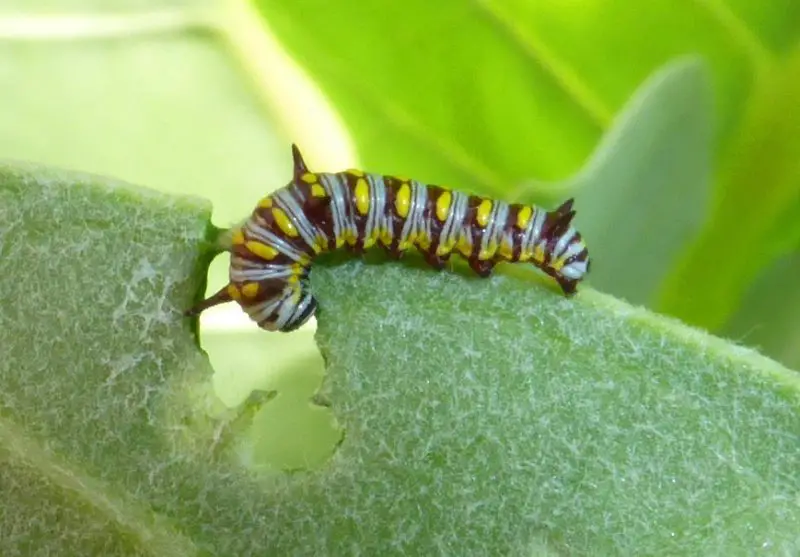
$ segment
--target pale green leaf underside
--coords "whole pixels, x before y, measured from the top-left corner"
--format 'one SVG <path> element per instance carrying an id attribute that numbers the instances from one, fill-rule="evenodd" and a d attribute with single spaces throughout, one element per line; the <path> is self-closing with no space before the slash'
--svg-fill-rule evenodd
<path id="1" fill-rule="evenodd" d="M 657 71 L 631 97 L 582 170 L 557 188 L 564 196 L 575 195 L 577 212 L 575 223 L 588 243 L 593 262 L 592 286 L 632 303 L 651 304 L 665 276 L 688 244 L 695 236 L 707 213 L 712 137 L 712 99 L 708 66 L 694 56 L 673 61 Z"/>
<path id="2" fill-rule="evenodd" d="M 417 268 L 412 263 L 321 265 L 311 275 L 321 306 L 318 339 L 329 366 L 325 395 L 347 435 L 329 466 L 313 473 L 258 478 L 244 469 L 224 425 L 226 417 L 211 393 L 211 371 L 180 311 L 197 295 L 209 205 L 52 171 L 4 167 L 0 174 L 0 342 L 6 357 L 0 360 L 0 457 L 2 464 L 0 531 L 16 533 L 0 542 L 4 554 L 22 549 L 76 554 L 223 555 L 350 554 L 356 548 L 365 553 L 523 553 L 543 547 L 574 554 L 604 553 L 741 554 L 765 547 L 774 552 L 797 550 L 798 384 L 790 372 L 763 358 L 584 289 L 576 299 L 566 299 L 519 272 L 486 280 Z"/>

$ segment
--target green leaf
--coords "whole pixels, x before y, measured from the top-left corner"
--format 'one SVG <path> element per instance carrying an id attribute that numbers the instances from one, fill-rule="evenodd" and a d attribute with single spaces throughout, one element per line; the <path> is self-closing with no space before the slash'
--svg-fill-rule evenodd
<path id="1" fill-rule="evenodd" d="M 764 268 L 800 243 L 800 228 L 797 224 L 800 195 L 800 47 L 787 60 L 759 82 L 730 159 L 721 172 L 717 191 L 725 195 L 718 195 L 712 217 L 702 235 L 668 278 L 661 299 L 661 309 L 688 321 L 713 330 L 722 326 L 738 306 L 748 287 Z"/>
<path id="2" fill-rule="evenodd" d="M 580 167 L 631 94 L 653 72 L 671 60 L 692 53 L 710 60 L 722 139 L 739 122 L 739 109 L 747 97 L 752 74 L 772 63 L 775 48 L 797 39 L 797 6 L 787 0 L 740 8 L 709 1 L 680 4 L 667 0 L 649 1 L 647 10 L 640 10 L 629 0 L 604 0 L 574 4 L 513 0 L 504 2 L 440 3 L 433 6 L 420 0 L 402 3 L 253 0 L 249 2 L 231 1 L 231 5 L 253 4 L 293 55 L 310 70 L 348 123 L 366 166 L 462 186 L 473 191 L 502 194 L 524 179 L 556 180 L 568 177 Z M 761 36 L 748 31 L 744 17 L 765 22 L 759 29 L 774 34 L 767 46 Z M 341 32 L 345 29 L 358 29 L 358 33 Z"/>
<path id="3" fill-rule="evenodd" d="M 424 180 L 509 199 L 523 198 L 549 204 L 571 193 L 579 180 L 593 184 L 578 210 L 589 230 L 587 238 L 596 251 L 594 285 L 636 303 L 660 304 L 664 281 L 694 242 L 696 228 L 709 217 L 705 199 L 713 184 L 717 200 L 726 196 L 725 186 L 709 176 L 709 162 L 742 158 L 734 137 L 748 134 L 741 116 L 762 76 L 776 70 L 798 37 L 800 8 L 787 0 L 758 3 L 706 1 L 676 4 L 670 0 L 654 0 L 642 11 L 629 0 L 603 0 L 574 4 L 522 1 L 424 4 L 418 1 L 404 4 L 252 0 L 269 26 L 316 78 L 350 127 L 365 167 L 376 171 L 411 175 Z M 670 98 L 659 96 L 636 124 L 641 132 L 615 149 L 605 170 L 594 163 L 607 154 L 614 119 L 627 120 L 629 99 L 645 80 L 669 63 L 688 55 L 701 57 L 710 69 L 706 84 L 686 77 L 687 89 Z M 683 272 L 670 295 L 679 298 L 687 283 L 716 280 L 715 266 L 697 265 L 709 257 L 705 251 L 684 269 L 693 273 L 691 282 Z M 722 214 L 718 240 L 729 223 L 750 218 L 740 211 Z M 733 290 L 722 288 L 725 303 L 735 306 L 739 301 Z M 662 308 L 689 318 L 688 309 L 669 303 Z M 756 213 L 766 210 L 760 199 L 750 200 Z M 713 120 L 715 135 L 706 127 Z"/>
<path id="4" fill-rule="evenodd" d="M 253 3 L 296 59 L 308 69 L 334 104 L 353 132 L 364 166 L 385 172 L 416 176 L 424 180 L 500 196 L 526 178 L 552 179 L 562 177 L 577 168 L 596 142 L 603 127 L 554 82 L 550 75 L 485 14 L 473 5 L 447 3 L 434 6 L 419 0 L 404 3 L 286 2 L 264 0 Z M 355 35 L 342 34 L 341 29 L 359 29 Z"/>
<path id="5" fill-rule="evenodd" d="M 454 554 L 524 554 L 536 538 L 544 538 L 553 550 L 575 554 L 748 554 L 759 549 L 778 554 L 799 549 L 796 533 L 800 421 L 797 375 L 758 355 L 585 288 L 572 300 L 512 276 L 481 279 L 390 264 L 372 267 L 354 261 L 338 268 L 314 270 L 312 279 L 320 300 L 318 339 L 329 366 L 326 391 L 347 434 L 317 504 L 299 525 L 290 511 L 281 515 L 275 529 L 303 537 L 319 551 L 345 529 L 360 540 L 360 549 L 376 553 L 391 544 L 412 554 L 428 554 L 444 547 Z M 364 510 L 355 514 L 330 511 L 343 508 Z"/>
<path id="6" fill-rule="evenodd" d="M 724 25 L 731 30 L 731 34 L 737 37 L 741 45 L 750 44 L 752 50 L 771 51 L 780 54 L 784 54 L 796 46 L 798 37 L 797 32 L 800 25 L 800 6 L 793 0 L 775 0 L 767 4 L 745 0 L 729 0 L 722 2 L 705 0 L 704 3 L 708 10 Z"/>
<path id="7" fill-rule="evenodd" d="M 198 259 L 209 222 L 210 204 L 199 199 L 175 198 L 115 182 L 38 167 L 0 166 L 0 346 L 4 347 L 0 367 L 0 441 L 3 475 L 0 487 L 4 503 L 0 531 L 17 535 L 1 537 L 2 554 L 93 554 L 97 553 L 196 555 L 183 527 L 166 516 L 175 496 L 168 493 L 168 486 L 179 487 L 168 469 L 179 462 L 174 451 L 188 426 L 167 420 L 185 409 L 188 384 L 206 382 L 211 370 L 196 348 L 189 325 L 179 314 L 202 284 L 198 271 L 206 265 Z M 145 500 L 139 495 L 143 490 L 162 495 Z M 162 509 L 154 514 L 151 504 Z"/>
<path id="8" fill-rule="evenodd" d="M 275 475 L 249 465 L 254 444 L 247 424 L 274 408 L 259 428 L 276 426 L 283 408 L 272 395 L 255 393 L 241 409 L 229 410 L 212 394 L 211 371 L 182 312 L 197 295 L 207 263 L 208 203 L 40 168 L 4 166 L 0 172 L 0 293 L 0 344 L 6 351 L 0 363 L 1 531 L 18 533 L 0 541 L 2 553 L 135 554 L 168 555 L 329 554 L 389 552 L 523 553 L 544 548 L 559 553 L 750 553 L 756 548 L 795 553 L 800 425 L 797 377 L 770 360 L 586 289 L 568 300 L 516 268 L 489 280 L 400 264 L 368 265 L 358 261 L 314 268 L 311 284 L 321 303 L 318 337 L 329 370 L 320 398 L 327 400 L 346 437 L 332 460 L 317 472 Z"/>

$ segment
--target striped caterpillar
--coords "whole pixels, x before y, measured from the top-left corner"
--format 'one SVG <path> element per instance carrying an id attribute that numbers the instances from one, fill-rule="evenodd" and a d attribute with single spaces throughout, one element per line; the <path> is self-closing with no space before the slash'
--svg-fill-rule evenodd
<path id="1" fill-rule="evenodd" d="M 370 174 L 357 170 L 334 173 L 313 173 L 309 171 L 297 146 L 293 144 L 294 177 L 289 184 L 262 199 L 244 224 L 231 230 L 227 250 L 231 252 L 229 284 L 188 311 L 186 315 L 197 315 L 209 307 L 232 301 L 237 301 L 249 317 L 265 330 L 289 332 L 304 324 L 315 312 L 317 304 L 307 284 L 308 271 L 315 256 L 344 247 L 359 254 L 378 244 L 397 260 L 413 245 L 421 252 L 428 264 L 438 270 L 443 269 L 451 254 L 456 253 L 465 258 L 473 271 L 482 277 L 488 277 L 498 262 L 530 262 L 555 279 L 567 297 L 572 295 L 590 267 L 588 251 L 580 235 L 570 224 L 575 214 L 571 198 L 551 213 L 531 205 L 509 204 L 399 177 Z"/>

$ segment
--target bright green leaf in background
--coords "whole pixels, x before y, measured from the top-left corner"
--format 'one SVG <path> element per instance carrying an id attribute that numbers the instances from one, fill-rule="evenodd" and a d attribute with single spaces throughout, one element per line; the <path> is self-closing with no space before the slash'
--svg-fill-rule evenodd
<path id="1" fill-rule="evenodd" d="M 605 222 L 596 229 L 589 218 L 589 231 L 597 234 L 598 271 L 595 286 L 717 330 L 731 317 L 749 284 L 780 255 L 797 250 L 797 241 L 786 242 L 785 228 L 793 228 L 800 184 L 797 170 L 800 103 L 795 51 L 800 37 L 800 4 L 791 0 L 752 3 L 747 0 L 651 1 L 645 9 L 631 0 L 589 0 L 574 2 L 491 1 L 428 3 L 343 2 L 255 0 L 262 14 L 297 59 L 310 69 L 348 123 L 366 166 L 386 172 L 395 171 L 494 195 L 552 201 L 554 193 L 566 193 L 579 179 L 588 186 L 578 214 L 607 214 L 619 232 L 637 233 L 635 246 L 630 235 L 620 242 Z M 585 175 L 591 154 L 637 87 L 666 64 L 686 55 L 700 55 L 710 68 L 714 110 L 709 113 L 703 81 L 688 79 L 685 92 L 650 100 L 663 110 L 637 115 L 644 137 L 654 142 L 652 153 L 640 144 L 618 155 L 603 178 Z M 627 170 L 641 188 L 634 195 L 631 184 L 612 185 L 627 164 L 642 171 Z M 658 143 L 658 134 L 647 135 L 660 121 L 672 131 Z M 766 313 L 752 316 L 762 328 L 778 327 Z M 704 143 L 713 132 L 711 161 L 703 161 Z M 616 205 L 621 192 L 631 192 L 624 207 Z M 352 41 L 342 29 L 360 29 Z M 744 239 L 747 253 L 738 252 Z M 541 182 L 560 180 L 549 187 Z"/>
<path id="2" fill-rule="evenodd" d="M 290 475 L 259 472 L 251 463 L 257 446 L 246 426 L 283 397 L 255 392 L 239 410 L 229 410 L 212 394 L 210 369 L 181 310 L 191 303 L 204 273 L 209 203 L 47 169 L 3 167 L 0 176 L 2 244 L 0 345 L 8 348 L 1 362 L 0 485 L 4 498 L 0 520 L 4 550 L 77 555 L 255 555 L 383 553 L 527 554 L 536 547 L 557 554 L 790 554 L 797 551 L 800 382 L 794 373 L 753 353 L 587 289 L 568 300 L 527 271 L 485 281 L 464 273 L 437 273 L 400 262 L 376 266 L 358 261 L 314 269 L 311 280 L 322 306 L 317 337 L 329 367 L 321 399 L 332 401 L 331 411 L 317 407 L 316 416 L 344 427 L 345 439 L 332 459 L 317 471 Z M 262 427 L 283 426 L 274 414 Z"/>

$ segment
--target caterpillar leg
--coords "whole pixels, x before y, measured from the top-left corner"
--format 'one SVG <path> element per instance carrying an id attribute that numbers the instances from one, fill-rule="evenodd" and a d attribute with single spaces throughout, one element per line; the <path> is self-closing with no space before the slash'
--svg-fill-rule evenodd
<path id="1" fill-rule="evenodd" d="M 207 309 L 214 306 L 233 301 L 233 299 L 230 295 L 228 285 L 226 285 L 215 294 L 197 304 L 184 312 L 185 317 L 198 315 Z"/>
<path id="2" fill-rule="evenodd" d="M 400 260 L 404 254 L 406 250 L 399 249 L 398 241 L 394 240 L 393 242 L 388 245 L 381 242 L 380 244 L 381 246 L 389 257 L 394 260 Z"/>
<path id="3" fill-rule="evenodd" d="M 469 266 L 479 277 L 484 278 L 488 278 L 491 274 L 496 263 L 490 260 L 480 260 L 476 257 L 471 257 L 469 260 Z"/>
<path id="4" fill-rule="evenodd" d="M 570 297 L 576 294 L 577 290 L 577 285 L 578 281 L 574 279 L 569 279 L 562 276 L 554 276 L 555 279 L 561 288 L 565 296 Z"/>
<path id="5" fill-rule="evenodd" d="M 400 260 L 404 254 L 406 252 L 395 249 L 389 248 L 385 248 L 385 251 L 390 258 L 394 260 Z"/>
<path id="6" fill-rule="evenodd" d="M 360 242 L 355 244 L 345 244 L 345 251 L 351 254 L 360 256 L 363 258 L 366 253 L 366 251 Z"/>
<path id="7" fill-rule="evenodd" d="M 438 271 L 440 271 L 444 269 L 448 261 L 449 257 L 442 257 L 434 253 L 423 251 L 423 255 L 426 262 L 429 266 Z"/>

